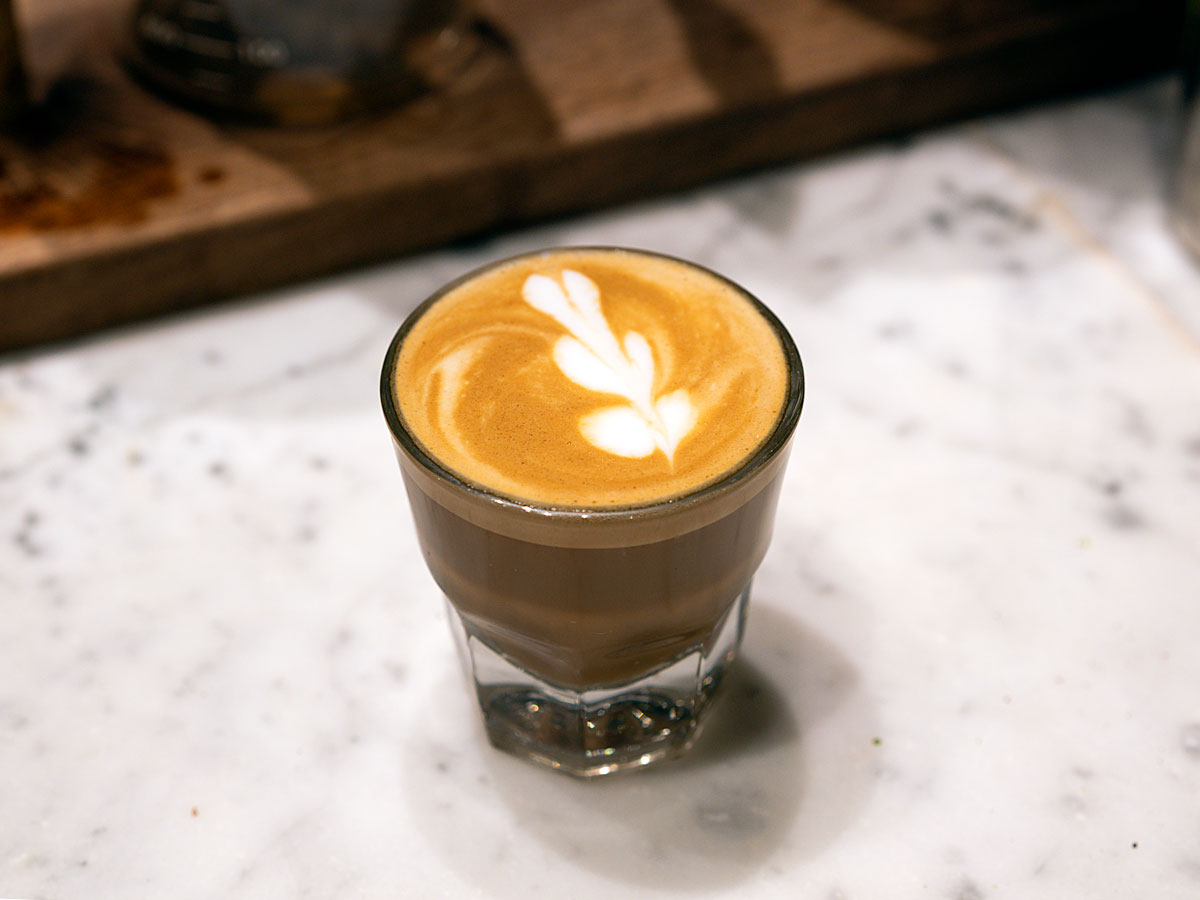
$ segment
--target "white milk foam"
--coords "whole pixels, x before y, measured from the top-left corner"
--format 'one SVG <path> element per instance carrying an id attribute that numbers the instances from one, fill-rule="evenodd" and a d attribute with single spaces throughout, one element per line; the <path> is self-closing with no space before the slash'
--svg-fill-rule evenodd
<path id="1" fill-rule="evenodd" d="M 521 292 L 526 303 L 553 318 L 570 333 L 558 338 L 553 347 L 553 360 L 565 376 L 584 389 L 624 397 L 625 403 L 603 407 L 581 417 L 579 430 L 590 443 L 603 451 L 627 458 L 643 458 L 660 450 L 670 463 L 680 442 L 695 426 L 699 416 L 686 388 L 654 397 L 655 363 L 654 351 L 643 335 L 630 329 L 619 342 L 604 314 L 598 287 L 590 278 L 569 268 L 561 271 L 561 284 L 541 273 L 528 276 Z"/>

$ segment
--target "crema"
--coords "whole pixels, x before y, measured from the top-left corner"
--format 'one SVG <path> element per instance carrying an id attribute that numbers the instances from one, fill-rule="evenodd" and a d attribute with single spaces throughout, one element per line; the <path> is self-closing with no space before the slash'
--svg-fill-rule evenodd
<path id="1" fill-rule="evenodd" d="M 506 497 L 539 505 L 578 508 L 637 506 L 682 496 L 715 481 L 754 454 L 778 422 L 788 394 L 788 365 L 778 336 L 756 302 L 720 276 L 671 259 L 633 251 L 578 249 L 522 257 L 472 275 L 431 300 L 415 319 L 398 352 L 392 385 L 397 409 L 410 433 L 433 460 L 460 479 Z"/>

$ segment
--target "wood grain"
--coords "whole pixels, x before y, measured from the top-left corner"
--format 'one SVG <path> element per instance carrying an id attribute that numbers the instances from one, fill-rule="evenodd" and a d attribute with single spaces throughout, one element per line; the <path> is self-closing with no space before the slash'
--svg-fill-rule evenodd
<path id="1" fill-rule="evenodd" d="M 480 0 L 470 60 L 434 89 L 397 110 L 337 127 L 292 131 L 217 124 L 147 94 L 119 65 L 123 3 L 116 0 L 39 0 L 18 5 L 31 83 L 42 104 L 31 118 L 0 136 L 0 351 L 65 338 L 437 245 L 464 236 L 643 197 L 1008 105 L 1114 82 L 1160 70 L 1172 61 L 1177 30 L 1173 3 L 1033 1 L 963 4 L 940 0 L 590 0 Z"/>

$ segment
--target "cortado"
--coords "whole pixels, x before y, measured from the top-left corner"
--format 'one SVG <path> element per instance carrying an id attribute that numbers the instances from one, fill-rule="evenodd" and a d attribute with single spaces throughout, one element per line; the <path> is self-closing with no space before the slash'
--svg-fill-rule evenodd
<path id="1" fill-rule="evenodd" d="M 697 266 L 642 251 L 586 248 L 547 251 L 493 264 L 448 286 L 417 309 L 396 335 L 383 371 L 383 399 L 426 561 L 454 611 L 453 621 L 485 713 L 490 738 L 501 747 L 579 774 L 601 773 L 671 755 L 686 746 L 741 636 L 750 581 L 767 548 L 788 445 L 803 400 L 802 368 L 791 339 L 772 313 L 731 282 Z"/>

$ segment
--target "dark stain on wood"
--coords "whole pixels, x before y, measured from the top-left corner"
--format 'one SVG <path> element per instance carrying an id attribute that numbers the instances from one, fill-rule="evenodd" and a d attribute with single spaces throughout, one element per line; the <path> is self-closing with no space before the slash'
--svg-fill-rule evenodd
<path id="1" fill-rule="evenodd" d="M 56 231 L 106 225 L 131 225 L 149 219 L 151 202 L 177 194 L 179 186 L 174 159 L 161 148 L 114 133 L 107 133 L 103 113 L 95 108 L 99 94 L 86 79 L 71 78 L 60 81 L 48 92 L 45 101 L 24 111 L 0 141 L 0 233 Z"/>

